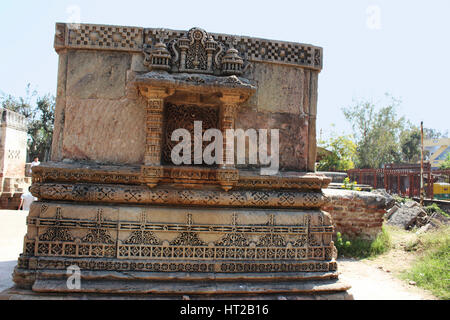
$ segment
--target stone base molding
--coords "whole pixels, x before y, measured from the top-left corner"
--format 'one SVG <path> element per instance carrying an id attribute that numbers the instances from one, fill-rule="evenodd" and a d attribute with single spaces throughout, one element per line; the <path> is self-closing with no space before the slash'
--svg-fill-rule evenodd
<path id="1" fill-rule="evenodd" d="M 67 267 L 76 265 L 81 271 L 81 277 L 91 283 L 82 292 L 104 292 L 119 292 L 121 287 L 131 288 L 129 293 L 174 293 L 177 289 L 192 293 L 211 293 L 214 287 L 217 293 L 242 293 L 252 286 L 257 292 L 307 292 L 314 281 L 323 281 L 325 287 L 346 290 L 345 286 L 337 285 L 336 251 L 332 239 L 333 228 L 330 216 L 325 212 L 318 210 L 297 209 L 194 208 L 117 205 L 72 204 L 61 202 L 34 202 L 27 220 L 28 230 L 24 243 L 24 250 L 14 274 L 14 280 L 17 285 L 40 292 L 50 292 L 46 288 L 52 287 L 55 292 L 64 292 L 62 285 Z M 139 278 L 156 281 L 155 286 L 149 286 Z M 192 281 L 200 283 L 208 281 L 207 285 L 191 285 Z M 244 290 L 238 284 L 243 281 L 249 287 Z M 134 280 L 128 279 L 132 272 Z"/>

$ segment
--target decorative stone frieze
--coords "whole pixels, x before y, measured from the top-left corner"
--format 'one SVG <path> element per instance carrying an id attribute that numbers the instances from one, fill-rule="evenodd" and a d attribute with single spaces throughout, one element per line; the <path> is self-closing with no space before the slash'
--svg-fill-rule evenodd
<path id="1" fill-rule="evenodd" d="M 200 60 L 202 65 L 206 65 L 206 70 L 211 69 L 214 64 L 219 65 L 217 58 L 217 53 L 224 55 L 228 53 L 230 58 L 236 58 L 235 52 L 227 52 L 229 46 L 225 47 L 228 43 L 232 43 L 234 48 L 240 53 L 242 59 L 250 62 L 257 61 L 290 65 L 297 65 L 321 71 L 322 67 L 322 48 L 313 45 L 248 37 L 242 36 L 238 37 L 226 34 L 206 33 L 203 29 L 195 28 L 188 31 L 173 30 L 156 28 L 147 28 L 120 26 L 114 26 L 90 24 L 80 24 L 78 29 L 71 29 L 69 24 L 57 23 L 54 45 L 56 50 L 71 49 L 112 50 L 117 51 L 140 52 L 146 50 L 159 43 L 168 43 L 167 50 L 173 50 L 171 54 L 175 57 L 181 66 L 186 66 L 186 60 L 190 61 L 186 69 L 195 68 L 194 62 L 200 66 Z M 206 55 L 195 60 L 195 55 L 191 56 L 187 54 L 189 48 L 199 42 L 204 46 Z M 176 43 L 176 51 L 172 48 Z M 228 61 L 240 61 L 232 59 Z M 182 68 L 180 72 L 184 72 Z"/>

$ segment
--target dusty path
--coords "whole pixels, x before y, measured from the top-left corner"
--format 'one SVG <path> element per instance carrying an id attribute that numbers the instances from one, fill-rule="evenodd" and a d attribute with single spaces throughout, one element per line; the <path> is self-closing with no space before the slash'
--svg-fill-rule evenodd
<path id="1" fill-rule="evenodd" d="M 340 277 L 351 284 L 352 288 L 350 291 L 356 300 L 367 299 L 373 300 L 384 299 L 436 299 L 430 293 L 410 285 L 405 282 L 394 277 L 393 273 L 407 267 L 410 261 L 410 256 L 405 256 L 404 251 L 394 249 L 386 255 L 380 257 L 374 260 L 365 260 L 361 261 L 345 259 L 339 261 L 338 269 L 341 273 Z M 0 292 L 13 286 L 12 278 L 11 276 L 18 257 L 22 251 L 23 239 L 26 232 L 26 220 L 27 212 L 22 211 L 0 210 Z M 390 273 L 384 270 L 392 271 Z M 383 270 L 378 267 L 382 266 Z"/>
<path id="2" fill-rule="evenodd" d="M 417 300 L 421 299 L 432 300 L 437 299 L 430 291 L 422 289 L 412 285 L 407 281 L 399 279 L 400 274 L 409 269 L 415 261 L 420 256 L 417 252 L 411 251 L 406 251 L 405 248 L 409 243 L 417 239 L 417 233 L 406 231 L 402 229 L 390 226 L 386 226 L 391 237 L 392 248 L 386 253 L 373 258 L 360 260 L 348 259 L 339 260 L 338 268 L 342 273 L 341 278 L 349 282 L 354 287 L 350 290 L 354 295 L 355 299 L 365 299 L 408 300 L 413 299 Z"/>
<path id="3" fill-rule="evenodd" d="M 18 255 L 23 251 L 23 240 L 26 233 L 26 218 L 28 214 L 28 211 L 0 210 L 0 292 L 12 286 L 13 284 L 11 275 L 17 262 Z"/>
<path id="4" fill-rule="evenodd" d="M 432 300 L 436 299 L 432 294 L 425 290 L 421 289 L 395 277 L 390 270 L 383 266 L 383 263 L 376 263 L 375 261 L 365 260 L 361 261 L 346 259 L 338 260 L 338 269 L 341 273 L 340 278 L 353 285 L 349 292 L 353 294 L 355 300 Z"/>

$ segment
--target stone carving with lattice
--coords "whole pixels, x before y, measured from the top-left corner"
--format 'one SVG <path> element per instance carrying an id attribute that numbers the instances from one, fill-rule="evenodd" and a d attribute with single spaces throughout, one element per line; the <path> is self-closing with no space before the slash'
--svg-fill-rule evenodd
<path id="1" fill-rule="evenodd" d="M 178 141 L 172 141 L 171 136 L 174 130 L 181 128 L 181 129 L 185 129 L 190 132 L 192 140 L 194 137 L 194 121 L 202 121 L 202 138 L 205 130 L 218 128 L 219 116 L 217 108 L 211 107 L 199 107 L 192 105 L 176 105 L 168 103 L 165 108 L 165 130 L 164 145 L 162 153 L 163 153 L 163 161 L 170 164 L 172 163 L 171 158 L 171 152 L 174 146 L 180 142 Z M 191 142 L 191 165 L 195 165 L 194 158 L 194 141 Z M 206 146 L 211 142 L 201 141 L 203 151 Z"/>
<path id="2" fill-rule="evenodd" d="M 103 219 L 103 209 L 99 209 L 95 220 L 87 220 L 69 219 L 62 217 L 61 209 L 57 208 L 56 216 L 52 218 L 39 218 L 34 221 L 34 225 L 46 225 L 47 230 L 36 239 L 25 239 L 25 251 L 28 255 L 72 257 L 114 257 L 120 259 L 154 259 L 159 260 L 172 259 L 221 260 L 269 260 L 273 259 L 290 260 L 332 260 L 333 246 L 330 236 L 334 227 L 325 225 L 311 226 L 311 215 L 305 215 L 303 219 L 297 226 L 281 226 L 276 224 L 274 215 L 270 215 L 267 223 L 262 225 L 242 225 L 237 223 L 238 217 L 234 212 L 231 225 L 219 225 L 211 226 L 194 224 L 191 214 L 187 214 L 187 220 L 186 224 L 170 223 L 160 224 L 148 221 L 145 211 L 141 215 L 140 222 L 132 222 L 122 221 L 119 225 Z M 125 241 L 116 240 L 112 238 L 108 230 L 118 230 L 122 232 L 132 231 Z M 214 233 L 222 236 L 219 240 L 208 243 L 200 239 L 201 232 Z M 161 234 L 175 231 L 179 234 L 173 240 L 165 244 L 154 232 Z M 83 226 L 89 230 L 81 239 L 76 239 L 69 231 L 74 228 L 78 229 Z M 323 224 L 323 219 L 318 222 Z M 91 228 L 94 222 L 95 228 Z"/>
<path id="3" fill-rule="evenodd" d="M 114 26 L 101 25 L 79 24 L 79 28 L 75 28 L 71 29 L 66 25 L 67 42 L 66 46 L 73 48 L 107 49 L 111 50 L 132 51 L 142 49 L 143 33 L 143 28 L 132 27 Z"/>
<path id="4" fill-rule="evenodd" d="M 70 30 L 67 24 L 56 24 L 55 47 L 57 50 L 65 48 L 93 49 L 106 50 L 121 50 L 133 52 L 141 52 L 145 45 L 152 46 L 156 44 L 160 39 L 159 34 L 162 29 L 98 25 L 80 24 L 80 29 Z M 238 37 L 224 34 L 208 33 L 215 41 L 225 44 L 235 42 L 234 47 L 242 54 L 242 58 L 246 61 L 254 61 L 269 62 L 281 64 L 301 65 L 319 71 L 322 69 L 322 48 L 306 44 L 254 38 L 242 36 Z M 168 50 L 172 50 L 171 48 L 174 41 L 187 35 L 188 31 L 171 30 L 165 29 L 166 34 L 165 42 L 168 43 Z"/>

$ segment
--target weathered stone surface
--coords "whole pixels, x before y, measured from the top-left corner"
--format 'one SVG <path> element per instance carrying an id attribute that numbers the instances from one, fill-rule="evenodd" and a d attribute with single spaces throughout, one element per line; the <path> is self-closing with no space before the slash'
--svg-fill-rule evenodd
<path id="1" fill-rule="evenodd" d="M 166 88 L 184 89 L 185 88 L 191 92 L 198 91 L 204 94 L 211 90 L 222 88 L 225 89 L 229 88 L 232 89 L 238 89 L 239 94 L 245 94 L 250 95 L 257 88 L 248 79 L 235 76 L 236 75 L 224 76 L 205 75 L 203 74 L 194 75 L 187 73 L 181 73 L 175 74 L 163 73 L 152 71 L 135 77 L 135 83 L 138 85 L 151 85 L 162 86 Z"/>
<path id="2" fill-rule="evenodd" d="M 132 164 L 142 163 L 145 149 L 145 116 L 143 106 L 138 102 L 125 99 L 120 100 L 67 98 L 67 103 L 65 111 L 65 119 L 62 158 L 77 160 L 92 160 L 103 163 Z"/>
<path id="3" fill-rule="evenodd" d="M 139 53 L 136 53 L 132 55 L 131 66 L 131 70 L 134 72 L 147 72 L 148 70 L 148 69 L 144 64 L 144 59 L 143 55 Z"/>
<path id="4" fill-rule="evenodd" d="M 201 294 L 215 295 L 246 293 L 247 294 L 272 294 L 276 293 L 319 294 L 325 294 L 321 299 L 342 299 L 342 296 L 334 295 L 329 296 L 326 294 L 345 291 L 351 288 L 350 286 L 336 280 L 320 281 L 288 281 L 278 281 L 274 283 L 254 282 L 247 281 L 244 283 L 211 281 L 207 282 L 190 281 L 182 282 L 178 281 L 170 282 L 164 282 L 158 281 L 149 283 L 144 281 L 127 281 L 124 285 L 117 281 L 83 281 L 84 287 L 82 290 L 73 290 L 67 289 L 66 279 L 62 280 L 37 280 L 33 287 L 33 291 L 41 293 L 72 293 L 83 292 L 87 293 L 127 294 Z"/>
<path id="5" fill-rule="evenodd" d="M 54 135 L 52 150 L 53 160 L 60 161 L 65 158 L 82 159 L 121 164 L 126 163 L 131 164 L 141 161 L 142 145 L 152 139 L 136 131 L 139 123 L 145 120 L 144 116 L 135 117 L 136 111 L 117 112 L 115 105 L 134 104 L 145 113 L 145 106 L 140 105 L 137 89 L 133 83 L 149 70 L 144 64 L 144 54 L 137 52 L 147 38 L 142 38 L 142 28 L 82 25 L 80 30 L 69 32 L 64 24 L 58 24 L 55 40 L 55 47 L 60 55 L 60 61 L 58 75 L 58 89 Z M 315 154 L 315 121 L 317 97 L 317 69 L 303 69 L 296 64 L 309 64 L 321 68 L 322 53 L 320 48 L 289 43 L 276 42 L 281 49 L 276 52 L 264 45 L 274 41 L 259 39 L 260 42 L 246 41 L 238 48 L 248 48 L 250 55 L 243 72 L 243 76 L 253 81 L 259 89 L 240 109 L 235 128 L 248 128 L 252 123 L 248 123 L 256 112 L 261 119 L 252 127 L 281 129 L 281 170 L 290 170 L 313 171 Z M 97 129 L 97 135 L 87 134 L 88 140 L 78 144 L 74 142 L 80 132 L 70 120 L 80 121 L 88 111 L 94 118 L 91 123 L 86 122 L 80 126 L 86 129 L 86 125 L 100 125 Z M 120 133 L 124 141 L 131 139 L 131 143 L 127 148 L 127 155 L 115 156 L 111 155 L 119 148 L 124 147 L 116 141 L 114 132 Z M 112 106 L 110 112 L 116 114 L 108 129 L 107 123 L 110 119 L 106 115 L 106 100 Z M 105 145 L 97 142 L 104 136 L 109 136 L 114 129 L 112 141 Z M 150 41 L 156 41 L 158 34 L 156 30 L 148 29 Z M 215 41 L 222 41 L 229 36 L 220 35 Z M 168 36 L 177 38 L 182 33 L 174 32 Z M 119 129 L 115 125 L 114 120 L 121 124 Z M 281 62 L 276 64 L 270 62 L 271 60 Z M 104 47 L 107 51 L 98 50 Z M 77 33 L 82 29 L 84 33 Z"/>
<path id="6" fill-rule="evenodd" d="M 320 173 L 328 177 L 332 178 L 332 183 L 338 183 L 342 184 L 345 178 L 347 178 L 347 173 L 343 172 L 330 172 L 318 171 L 318 173 Z"/>
<path id="7" fill-rule="evenodd" d="M 277 191 L 273 190 L 247 191 L 243 190 L 223 191 L 216 190 L 212 191 L 204 190 L 187 190 L 182 193 L 176 190 L 156 188 L 150 189 L 145 186 L 113 185 L 106 186 L 101 184 L 78 184 L 74 185 L 65 183 L 44 184 L 34 183 L 31 189 L 32 194 L 40 199 L 51 200 L 77 201 L 92 202 L 105 202 L 104 194 L 108 194 L 108 202 L 113 203 L 133 203 L 138 204 L 171 205 L 183 205 L 213 207 L 219 206 L 230 207 L 234 207 L 238 205 L 241 207 L 262 207 L 269 208 L 273 207 L 286 208 L 319 208 L 326 203 L 326 199 L 321 192 Z"/>
<path id="8" fill-rule="evenodd" d="M 23 178 L 25 175 L 25 169 L 27 142 L 27 127 L 25 117 L 15 112 L 1 108 L 0 109 L 0 113 L 1 117 L 0 122 L 0 170 L 3 177 L 18 178 Z"/>
<path id="9" fill-rule="evenodd" d="M 109 52 L 105 53 L 95 51 L 69 50 L 68 57 L 67 71 L 68 75 L 67 79 L 66 96 L 84 99 L 121 99 L 125 94 L 126 71 L 130 69 L 131 59 L 130 54 L 126 53 Z"/>
<path id="10" fill-rule="evenodd" d="M 57 117 L 53 147 L 55 162 L 34 170 L 32 192 L 41 200 L 33 203 L 28 218 L 24 249 L 14 273 L 15 284 L 38 293 L 68 293 L 66 268 L 75 265 L 81 269 L 82 286 L 75 292 L 98 294 L 120 294 L 223 295 L 227 294 L 255 296 L 267 294 L 278 294 L 319 298 L 347 298 L 345 291 L 350 287 L 338 280 L 336 249 L 332 240 L 334 230 L 331 216 L 320 208 L 327 202 L 320 189 L 329 185 L 330 179 L 314 172 L 315 150 L 315 123 L 317 103 L 317 77 L 322 65 L 322 49 L 315 46 L 209 33 L 199 28 L 182 31 L 113 26 L 83 25 L 72 31 L 63 24 L 56 24 L 55 49 L 61 54 L 58 87 Z M 201 121 L 223 134 L 232 129 L 280 129 L 280 171 L 270 175 L 261 174 L 261 165 L 236 167 L 231 161 L 237 150 L 225 141 L 223 163 L 179 166 L 171 156 L 171 136 L 174 129 L 183 128 L 191 135 L 194 130 L 194 121 Z"/>
<path id="11" fill-rule="evenodd" d="M 27 148 L 27 124 L 24 116 L 6 109 L 0 108 L 0 208 L 5 209 L 17 209 L 20 202 L 20 197 L 23 192 L 27 190 L 30 184 L 30 179 L 25 177 L 25 167 Z"/>
<path id="12" fill-rule="evenodd" d="M 305 90 L 304 79 L 304 72 L 310 72 L 300 68 L 292 68 L 287 66 L 259 63 L 255 63 L 249 78 L 257 81 L 258 89 L 255 95 L 257 101 L 255 101 L 258 111 L 267 112 L 277 112 L 295 114 L 301 114 L 308 113 L 309 105 L 303 106 Z"/>
<path id="13" fill-rule="evenodd" d="M 236 128 L 240 128 L 246 130 L 250 128 L 267 129 L 279 129 L 279 152 L 280 170 L 308 171 L 307 167 L 308 155 L 308 119 L 297 114 L 261 112 L 241 107 L 236 118 Z M 246 160 L 247 165 L 236 165 L 243 168 L 251 167 Z M 268 152 L 270 155 L 270 148 Z"/>
<path id="14" fill-rule="evenodd" d="M 419 226 L 419 227 L 425 224 L 426 213 L 420 205 L 416 202 L 412 200 L 409 200 L 395 211 L 395 212 L 391 214 L 387 222 L 388 224 L 400 227 L 406 229 L 410 229 L 414 225 Z"/>
<path id="15" fill-rule="evenodd" d="M 369 192 L 347 190 L 329 189 L 323 189 L 324 195 L 331 200 L 322 208 L 331 214 L 336 231 L 351 237 L 357 237 L 365 239 L 374 239 L 381 230 L 383 222 L 383 217 L 386 211 L 386 199 L 381 195 L 374 194 Z"/>
<path id="16" fill-rule="evenodd" d="M 386 212 L 385 217 L 387 221 L 391 216 L 393 214 L 401 207 L 399 206 L 401 205 L 395 204 Z"/>
<path id="17" fill-rule="evenodd" d="M 262 264 L 254 267 L 263 272 L 314 272 L 335 271 L 331 238 L 333 230 L 329 214 L 317 210 L 233 209 L 186 208 L 149 206 L 143 208 L 120 205 L 114 206 L 33 202 L 28 219 L 28 233 L 24 245 L 24 251 L 28 257 L 23 262 L 27 264 L 40 257 L 52 257 L 51 261 L 42 260 L 40 269 L 59 269 L 64 266 L 54 263 L 60 259 L 73 259 L 72 263 L 83 264 L 83 258 L 137 259 L 147 263 L 151 262 L 172 263 L 189 260 L 194 264 L 201 262 L 208 268 L 190 270 L 200 272 L 248 272 L 245 266 L 249 262 Z M 127 261 L 128 267 L 118 266 L 111 269 L 117 271 L 134 270 Z M 144 265 L 134 267 L 136 271 L 152 271 L 152 267 Z M 183 271 L 176 269 L 163 269 L 154 271 Z M 88 263 L 84 268 L 97 268 Z M 97 252 L 91 251 L 102 243 Z"/>
<path id="18" fill-rule="evenodd" d="M 66 293 L 40 293 L 29 290 L 17 288 L 12 288 L 0 293 L 0 300 L 224 300 L 271 300 L 354 300 L 353 296 L 345 291 L 335 292 L 330 293 L 320 292 L 314 294 L 308 293 L 269 293 L 251 294 L 247 293 L 241 294 L 215 294 L 211 295 L 197 294 L 153 294 L 149 293 L 145 294 L 135 294 L 131 295 L 121 294 L 106 294 Z M 341 288 L 349 287 L 344 282 Z"/>
<path id="19" fill-rule="evenodd" d="M 149 45 L 156 44 L 160 39 L 161 28 L 143 28 L 131 26 L 118 26 L 91 24 L 80 24 L 78 29 L 70 28 L 70 24 L 61 23 L 57 23 L 54 45 L 55 49 L 59 52 L 65 49 L 83 49 L 109 51 L 115 51 L 141 53 L 144 45 Z M 213 39 L 226 43 L 234 42 L 236 47 L 241 48 L 248 53 L 248 60 L 254 62 L 263 62 L 294 66 L 300 66 L 319 71 L 322 69 L 322 48 L 310 44 L 306 44 L 241 36 L 238 37 L 226 34 L 210 33 Z M 178 39 L 187 33 L 185 30 L 166 30 L 165 38 L 170 41 Z"/>
<path id="20" fill-rule="evenodd" d="M 66 96 L 67 74 L 67 68 L 68 56 L 66 51 L 59 53 L 58 64 L 57 89 L 57 93 L 55 101 L 55 116 L 53 132 L 52 141 L 52 159 L 58 161 L 62 161 L 62 148 L 64 129 L 64 122 L 66 103 Z"/>
<path id="21" fill-rule="evenodd" d="M 384 189 L 377 189 L 370 191 L 374 194 L 375 194 L 383 196 L 385 199 L 386 209 L 389 209 L 393 207 L 395 203 L 395 199 Z"/>

